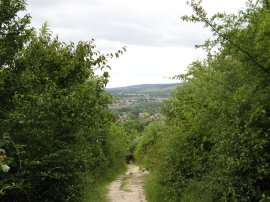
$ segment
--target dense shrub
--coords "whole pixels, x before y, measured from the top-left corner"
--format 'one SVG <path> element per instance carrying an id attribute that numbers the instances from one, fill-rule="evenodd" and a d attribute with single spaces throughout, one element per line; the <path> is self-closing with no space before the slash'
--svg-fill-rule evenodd
<path id="1" fill-rule="evenodd" d="M 0 201 L 79 201 L 85 189 L 86 184 L 105 174 L 108 170 L 124 165 L 126 138 L 124 130 L 115 123 L 112 113 L 108 108 L 108 104 L 111 103 L 111 97 L 104 89 L 108 81 L 108 73 L 104 72 L 103 76 L 94 75 L 96 69 L 104 70 L 107 66 L 107 60 L 109 56 L 96 52 L 93 41 L 66 44 L 53 37 L 46 24 L 41 29 L 38 33 L 26 27 L 29 22 L 29 15 L 22 18 L 17 17 L 17 12 L 25 8 L 24 1 L 4 1 L 0 0 L 1 19 L 1 38 L 1 65 L 0 75 L 1 107 L 0 148 L 5 150 L 7 157 L 4 163 L 11 167 L 8 173 L 0 172 Z"/>
<path id="2" fill-rule="evenodd" d="M 138 163 L 148 169 L 153 170 L 153 167 L 157 166 L 159 163 L 159 156 L 156 156 L 160 153 L 158 152 L 164 145 L 164 142 L 161 141 L 163 137 L 164 132 L 166 129 L 165 123 L 162 121 L 151 122 L 148 126 L 147 125 L 141 135 L 140 141 L 139 142 L 136 147 L 135 154 L 135 158 Z M 163 145 L 160 145 L 161 142 Z"/>
<path id="3" fill-rule="evenodd" d="M 270 172 L 269 168 L 270 158 L 269 152 L 270 144 L 269 134 L 270 128 L 270 88 L 269 83 L 270 39 L 269 30 L 270 26 L 269 1 L 265 0 L 254 4 L 249 0 L 247 10 L 240 11 L 237 15 L 216 14 L 210 19 L 199 3 L 190 0 L 190 4 L 194 10 L 194 15 L 184 17 L 186 21 L 201 22 L 211 28 L 214 34 L 214 38 L 207 41 L 202 47 L 208 52 L 208 58 L 203 61 L 197 61 L 190 65 L 187 74 L 176 76 L 184 81 L 183 85 L 179 87 L 165 104 L 164 111 L 167 117 L 166 125 L 174 130 L 164 130 L 163 148 L 155 157 L 161 161 L 157 166 L 153 166 L 159 184 L 166 192 L 165 199 L 170 201 L 270 201 Z M 144 157 L 148 159 L 154 156 Z M 155 144 L 151 148 L 156 148 Z"/>

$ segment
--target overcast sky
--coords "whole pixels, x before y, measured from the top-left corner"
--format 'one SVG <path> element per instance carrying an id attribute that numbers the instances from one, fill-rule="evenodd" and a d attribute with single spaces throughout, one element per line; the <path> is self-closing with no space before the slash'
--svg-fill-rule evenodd
<path id="1" fill-rule="evenodd" d="M 94 38 L 98 49 L 105 52 L 109 51 L 113 52 L 127 45 L 127 52 L 119 58 L 110 62 L 112 67 L 109 87 L 115 87 L 147 83 L 172 83 L 168 78 L 174 75 L 182 73 L 186 70 L 187 65 L 193 61 L 204 57 L 203 51 L 194 49 L 195 44 L 200 44 L 210 36 L 210 32 L 201 26 L 203 25 L 181 22 L 180 17 L 185 14 L 191 13 L 191 9 L 186 4 L 186 0 L 27 0 L 28 4 L 27 11 L 32 15 L 32 25 L 38 29 L 46 20 L 54 33 L 57 34 L 61 40 L 77 42 L 81 40 L 87 41 Z M 210 14 L 218 11 L 235 12 L 243 7 L 246 1 L 240 0 L 204 0 L 203 5 Z"/>

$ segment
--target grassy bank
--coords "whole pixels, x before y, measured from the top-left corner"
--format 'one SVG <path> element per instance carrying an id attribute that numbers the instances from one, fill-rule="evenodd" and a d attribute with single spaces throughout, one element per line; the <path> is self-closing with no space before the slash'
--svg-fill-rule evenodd
<path id="1" fill-rule="evenodd" d="M 166 194 L 162 187 L 157 183 L 157 178 L 155 174 L 154 173 L 150 173 L 150 174 L 145 176 L 144 183 L 144 189 L 146 198 L 148 202 L 169 202 L 169 200 L 166 200 Z"/>
<path id="2" fill-rule="evenodd" d="M 108 190 L 107 186 L 113 181 L 121 174 L 125 172 L 127 169 L 126 165 L 122 167 L 109 172 L 104 176 L 101 177 L 103 178 L 97 179 L 94 183 L 90 183 L 88 190 L 85 194 L 83 198 L 82 202 L 107 202 L 107 196 Z"/>
<path id="3" fill-rule="evenodd" d="M 157 175 L 153 173 L 149 173 L 151 174 L 145 176 L 144 183 L 144 187 L 146 198 L 148 202 L 199 202 L 207 202 L 211 201 L 211 196 L 206 193 L 200 192 L 199 188 L 197 186 L 196 188 L 196 183 L 194 183 L 194 186 L 189 189 L 187 189 L 182 193 L 181 197 L 170 198 L 168 197 L 172 195 L 168 192 L 170 191 L 168 187 L 167 188 L 162 186 L 158 183 Z"/>

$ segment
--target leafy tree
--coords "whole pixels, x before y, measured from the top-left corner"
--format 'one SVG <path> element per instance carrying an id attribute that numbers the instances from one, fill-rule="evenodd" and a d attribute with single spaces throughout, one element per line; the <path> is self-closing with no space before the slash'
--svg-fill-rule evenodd
<path id="1" fill-rule="evenodd" d="M 104 89 L 108 81 L 109 75 L 104 69 L 108 68 L 107 60 L 114 56 L 118 57 L 123 51 L 121 50 L 114 54 L 103 55 L 96 51 L 93 41 L 66 44 L 53 37 L 46 23 L 38 33 L 28 29 L 29 17 L 17 18 L 17 12 L 24 9 L 24 1 L 1 1 L 2 16 L 1 33 L 1 57 L 6 58 L 1 61 L 1 97 L 1 126 L 0 147 L 4 149 L 8 157 L 5 161 L 12 168 L 6 173 L 0 172 L 0 201 L 79 201 L 85 190 L 86 183 L 92 183 L 109 170 L 123 165 L 126 150 L 125 145 L 126 137 L 123 131 L 115 122 L 112 114 L 108 107 L 112 98 Z M 102 76 L 95 75 L 96 68 L 105 71 Z M 10 48 L 13 43 L 14 47 Z"/>
<path id="2" fill-rule="evenodd" d="M 203 23 L 213 31 L 213 38 L 205 42 L 201 47 L 207 51 L 208 55 L 207 59 L 203 61 L 197 61 L 191 64 L 186 74 L 176 76 L 184 81 L 183 85 L 178 88 L 166 103 L 164 111 L 167 116 L 167 123 L 173 130 L 163 132 L 168 135 L 164 143 L 164 148 L 160 154 L 161 161 L 156 170 L 158 174 L 159 184 L 163 186 L 169 201 L 268 201 L 270 196 L 269 178 L 270 174 L 269 169 L 269 125 L 269 55 L 269 26 L 269 0 L 253 2 L 248 0 L 247 8 L 234 15 L 228 15 L 220 12 L 209 18 L 199 2 L 189 1 L 194 11 L 194 15 L 182 17 L 184 20 Z"/>
<path id="3" fill-rule="evenodd" d="M 17 57 L 19 52 L 23 47 L 24 43 L 28 41 L 30 35 L 31 29 L 28 28 L 28 24 L 30 23 L 30 16 L 26 15 L 22 17 L 18 17 L 17 12 L 25 10 L 25 2 L 21 0 L 20 1 L 8 0 L 0 0 L 0 14 L 1 12 L 0 21 L 0 138 L 3 133 L 5 123 L 4 119 L 6 114 L 12 107 L 11 97 L 12 97 L 14 93 L 14 89 L 12 85 L 12 81 L 14 81 L 14 62 Z"/>
<path id="4" fill-rule="evenodd" d="M 13 83 L 16 83 L 16 72 L 14 63 L 23 47 L 30 37 L 31 31 L 28 26 L 30 20 L 30 16 L 26 15 L 19 17 L 17 13 L 25 10 L 25 1 L 1 0 L 0 3 L 0 65 L 0 148 L 4 146 L 7 143 L 11 145 L 16 151 L 17 149 L 16 145 L 12 141 L 4 139 L 4 133 L 7 131 L 9 122 L 7 117 L 9 112 L 14 108 L 14 104 L 12 98 L 16 90 L 13 85 Z M 9 176 L 9 173 L 0 173 L 0 197 L 7 190 L 14 186 L 7 184 L 3 177 Z M 4 160 L 9 164 L 12 160 L 11 155 L 5 152 L 4 156 L 9 156 Z"/>

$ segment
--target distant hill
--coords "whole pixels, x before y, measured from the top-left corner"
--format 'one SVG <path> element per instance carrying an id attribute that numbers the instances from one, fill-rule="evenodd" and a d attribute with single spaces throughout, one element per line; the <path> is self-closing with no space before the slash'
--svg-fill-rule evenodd
<path id="1" fill-rule="evenodd" d="M 122 95 L 120 94 L 130 95 L 134 94 L 141 95 L 147 95 L 157 97 L 169 97 L 170 94 L 173 89 L 180 84 L 173 83 L 171 84 L 145 84 L 129 86 L 125 87 L 111 88 L 107 88 L 107 91 L 113 94 L 114 95 Z"/>

